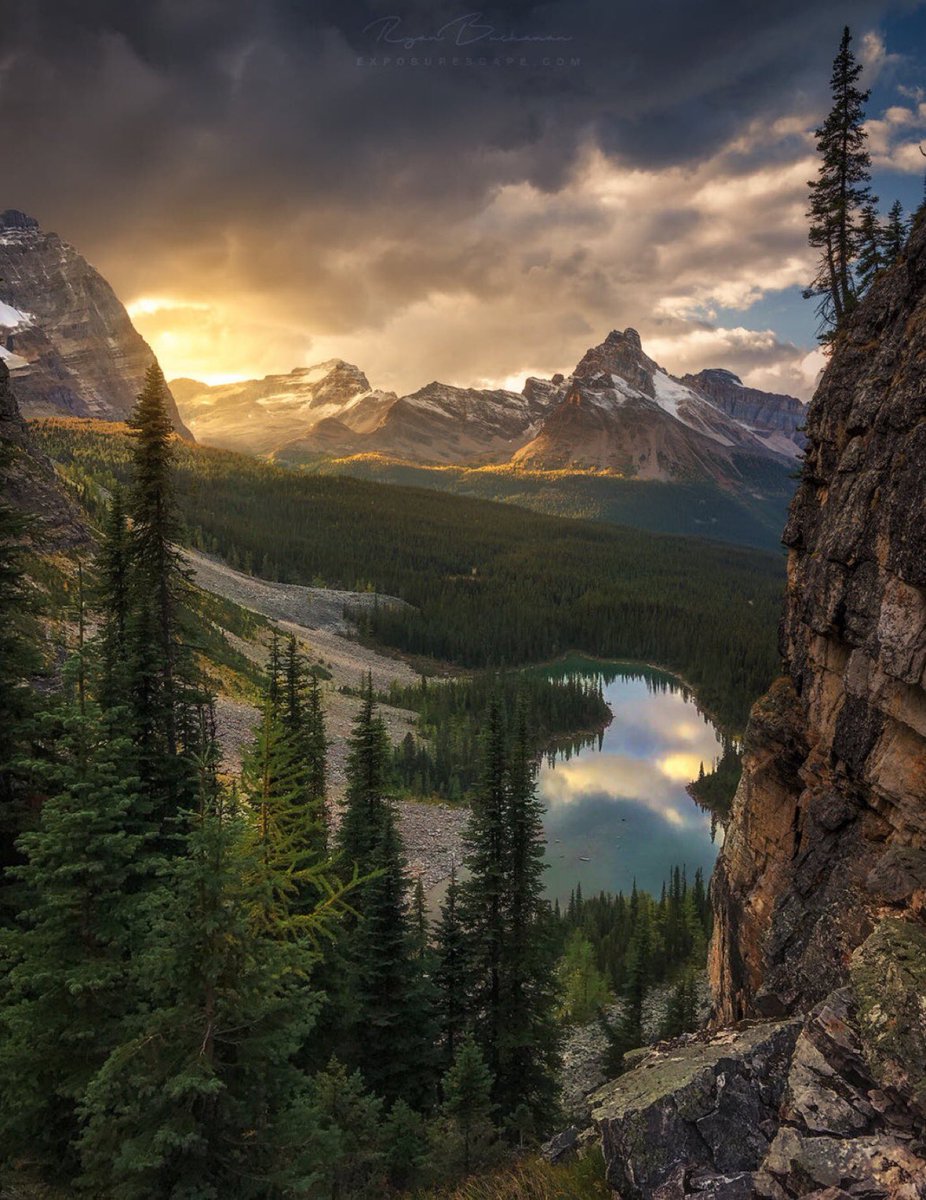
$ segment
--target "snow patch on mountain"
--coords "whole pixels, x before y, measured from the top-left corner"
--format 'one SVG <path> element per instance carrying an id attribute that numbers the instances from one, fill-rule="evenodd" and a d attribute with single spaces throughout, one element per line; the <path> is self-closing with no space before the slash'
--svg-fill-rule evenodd
<path id="1" fill-rule="evenodd" d="M 34 320 L 32 314 L 24 312 L 0 300 L 0 327 L 10 330 L 14 330 L 31 325 Z"/>

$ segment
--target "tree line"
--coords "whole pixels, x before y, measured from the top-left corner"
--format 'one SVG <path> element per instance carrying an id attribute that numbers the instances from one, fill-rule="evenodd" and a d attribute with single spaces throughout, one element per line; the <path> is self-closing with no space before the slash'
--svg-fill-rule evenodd
<path id="1" fill-rule="evenodd" d="M 398 792 L 414 797 L 435 797 L 452 803 L 467 802 L 479 779 L 479 748 L 485 714 L 494 698 L 500 701 L 507 712 L 522 709 L 533 752 L 537 753 L 563 738 L 574 740 L 582 734 L 596 736 L 612 718 L 599 681 L 575 677 L 559 678 L 531 672 L 505 673 L 486 672 L 467 677 L 430 681 L 423 675 L 417 684 L 393 683 L 383 699 L 392 706 L 418 713 L 418 736 L 409 733 L 393 751 L 393 765 Z"/>

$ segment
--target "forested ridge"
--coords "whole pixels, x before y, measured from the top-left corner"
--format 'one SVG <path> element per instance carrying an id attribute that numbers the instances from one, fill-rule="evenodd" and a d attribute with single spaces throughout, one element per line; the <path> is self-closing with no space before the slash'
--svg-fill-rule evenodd
<path id="1" fill-rule="evenodd" d="M 400 596 L 415 607 L 409 611 L 380 606 L 367 620 L 366 635 L 400 650 L 473 668 L 510 666 L 549 660 L 576 648 L 599 657 L 648 660 L 676 671 L 696 687 L 702 703 L 732 728 L 742 727 L 752 701 L 776 674 L 775 630 L 784 576 L 783 557 L 711 543 L 540 515 L 497 503 L 352 479 L 300 475 L 236 454 L 178 443 L 173 478 L 189 544 L 224 557 L 230 564 L 270 579 L 381 592 Z M 128 477 L 131 444 L 124 427 L 48 419 L 33 426 L 44 450 L 56 460 L 91 512 L 101 512 L 106 490 Z"/>

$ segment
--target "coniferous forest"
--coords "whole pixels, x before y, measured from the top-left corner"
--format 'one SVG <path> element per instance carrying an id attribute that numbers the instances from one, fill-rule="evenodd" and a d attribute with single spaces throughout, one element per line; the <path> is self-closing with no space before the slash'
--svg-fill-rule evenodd
<path id="1" fill-rule="evenodd" d="M 239 455 L 181 443 L 176 446 L 172 482 L 189 544 L 270 580 L 375 591 L 404 599 L 411 608 L 384 604 L 364 615 L 365 636 L 406 653 L 470 668 L 502 668 L 553 659 L 570 651 L 651 662 L 676 671 L 697 688 L 702 703 L 733 729 L 742 729 L 751 703 L 777 672 L 774 630 L 784 581 L 784 558 L 762 552 L 537 514 L 489 502 L 352 479 L 305 476 Z M 122 427 L 51 419 L 34 423 L 41 446 L 58 462 L 84 503 L 102 521 L 108 490 L 129 480 L 132 442 Z"/>

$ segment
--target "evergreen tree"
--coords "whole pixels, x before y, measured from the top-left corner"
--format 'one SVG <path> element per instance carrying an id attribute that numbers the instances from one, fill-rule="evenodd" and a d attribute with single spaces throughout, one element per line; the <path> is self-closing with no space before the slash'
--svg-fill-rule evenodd
<path id="1" fill-rule="evenodd" d="M 145 941 L 145 927 L 140 910 L 140 886 L 154 866 L 150 855 L 140 854 L 145 838 L 137 779 L 132 776 L 132 745 L 119 731 L 120 716 L 101 715 L 92 704 L 44 715 L 41 735 L 56 748 L 54 757 L 29 764 L 34 786 L 46 794 L 37 828 L 19 840 L 27 862 L 18 869 L 27 908 L 7 942 L 9 967 L 0 1007 L 0 1136 L 5 1152 L 37 1164 L 46 1176 L 70 1185 L 76 1173 L 75 1139 L 78 1133 L 78 1108 L 93 1073 L 102 1066 L 134 999 L 128 968 L 129 955 Z"/>
<path id="2" fill-rule="evenodd" d="M 103 530 L 103 537 L 97 560 L 99 603 L 101 618 L 99 637 L 101 662 L 100 699 L 104 707 L 125 706 L 129 697 L 128 689 L 130 597 L 131 543 L 122 489 L 117 485 L 113 491 Z"/>
<path id="3" fill-rule="evenodd" d="M 382 1125 L 382 1139 L 384 1163 L 390 1185 L 397 1190 L 406 1191 L 420 1182 L 428 1151 L 427 1137 L 424 1118 L 400 1098 L 394 1103 Z"/>
<path id="4" fill-rule="evenodd" d="M 285 1193 L 297 1170 L 298 1154 L 290 1119 L 304 1089 L 304 1076 L 292 1063 L 311 1025 L 316 1003 L 303 986 L 315 956 L 310 937 L 284 938 L 269 930 L 264 916 L 267 882 L 255 860 L 257 853 L 247 814 L 239 812 L 216 785 L 211 762 L 200 761 L 201 806 L 185 838 L 186 854 L 173 860 L 165 888 L 152 899 L 155 928 L 135 959 L 136 986 L 145 998 L 123 1027 L 123 1038 L 87 1090 L 83 1108 L 85 1126 L 80 1144 L 84 1171 L 81 1185 L 93 1194 L 124 1200 L 234 1195 L 243 1199 Z M 314 914 L 318 926 L 332 920 L 331 906 Z M 286 891 L 282 885 L 268 889 L 276 896 Z"/>
<path id="5" fill-rule="evenodd" d="M 289 637 L 281 662 L 280 677 L 274 685 L 272 654 L 268 698 L 271 707 L 279 711 L 283 727 L 292 743 L 294 757 L 298 761 L 301 779 L 303 822 L 312 846 L 321 854 L 327 849 L 326 755 L 327 745 L 320 691 L 316 677 L 307 671 L 295 638 Z"/>
<path id="6" fill-rule="evenodd" d="M 152 363 L 129 422 L 134 435 L 130 549 L 131 559 L 130 617 L 128 623 L 130 685 L 141 776 L 151 798 L 152 818 L 168 838 L 175 832 L 178 811 L 195 805 L 196 772 L 192 757 L 204 749 L 197 743 L 201 724 L 197 710 L 204 699 L 198 687 L 189 650 L 183 641 L 181 626 L 189 590 L 188 574 L 177 546 L 180 530 L 171 477 L 173 460 L 172 429 L 167 408 L 167 388 L 159 367 Z"/>
<path id="7" fill-rule="evenodd" d="M 448 887 L 435 932 L 435 946 L 436 964 L 434 979 L 435 984 L 437 1020 L 440 1034 L 440 1060 L 444 1071 L 450 1068 L 465 1028 L 468 1000 L 469 970 L 466 936 L 460 920 L 459 903 L 459 886 L 455 862 L 452 866 Z"/>
<path id="8" fill-rule="evenodd" d="M 819 297 L 818 311 L 825 340 L 829 339 L 858 301 L 854 269 L 860 248 L 860 215 L 868 203 L 875 203 L 870 193 L 870 161 L 864 124 L 865 108 L 869 93 L 860 89 L 857 82 L 863 70 L 851 50 L 851 31 L 845 27 L 831 76 L 832 108 L 816 134 L 820 163 L 817 179 L 810 182 L 810 245 L 821 252 L 817 274 L 805 295 Z"/>
<path id="9" fill-rule="evenodd" d="M 305 1187 L 299 1193 L 320 1200 L 378 1200 L 382 1193 L 383 1154 L 381 1140 L 382 1101 L 367 1090 L 360 1072 L 349 1073 L 337 1059 L 331 1058 L 327 1067 L 313 1078 L 307 1102 L 301 1099 L 293 1108 L 291 1141 L 301 1144 L 297 1162 Z"/>
<path id="10" fill-rule="evenodd" d="M 13 454 L 12 446 L 0 442 L 0 567 L 0 926 L 10 922 L 17 907 L 15 878 L 10 871 L 23 861 L 16 847 L 17 838 L 28 826 L 28 801 L 24 783 L 15 761 L 27 751 L 29 720 L 33 707 L 33 696 L 26 682 L 39 668 L 38 656 L 25 624 L 29 600 L 24 578 L 22 558 L 27 525 L 23 517 L 7 503 L 4 497 Z"/>
<path id="11" fill-rule="evenodd" d="M 859 293 L 864 295 L 878 271 L 882 269 L 885 264 L 884 232 L 874 203 L 870 201 L 863 206 L 859 222 L 858 252 L 856 272 Z"/>
<path id="12" fill-rule="evenodd" d="M 593 946 L 580 930 L 576 929 L 571 934 L 557 972 L 561 995 L 560 1012 L 565 1021 L 577 1023 L 587 1022 L 610 1001 L 610 993 L 603 975 L 596 964 Z"/>
<path id="13" fill-rule="evenodd" d="M 494 1107 L 492 1100 L 493 1082 L 476 1040 L 468 1033 L 458 1047 L 452 1065 L 442 1081 L 443 1104 L 441 1110 L 445 1122 L 437 1126 L 441 1144 L 441 1158 L 446 1169 L 466 1175 L 490 1158 L 496 1138 L 496 1132 L 492 1122 Z"/>
<path id="14" fill-rule="evenodd" d="M 371 860 L 390 816 L 391 749 L 385 726 L 377 711 L 372 688 L 372 680 L 370 676 L 365 682 L 360 709 L 350 734 L 347 764 L 347 783 L 344 807 L 338 835 L 339 850 L 347 863 L 363 865 Z"/>
<path id="15" fill-rule="evenodd" d="M 357 1016 L 353 1037 L 358 1063 L 371 1090 L 391 1103 L 400 1098 L 419 1108 L 430 1103 L 433 1087 L 434 1033 L 432 999 L 418 954 L 415 934 L 408 909 L 409 883 L 393 814 L 387 807 L 381 815 L 379 842 L 359 869 L 369 877 L 359 887 L 355 904 L 361 918 L 349 933 L 350 985 Z"/>
<path id="16" fill-rule="evenodd" d="M 885 264 L 891 265 L 902 255 L 909 232 L 907 223 L 904 218 L 902 203 L 896 199 L 889 210 L 883 236 Z"/>
<path id="17" fill-rule="evenodd" d="M 494 1078 L 499 1066 L 502 1035 L 502 981 L 504 967 L 508 856 L 506 736 L 500 704 L 493 700 L 487 715 L 480 781 L 465 834 L 466 864 L 470 876 L 460 887 L 461 920 L 466 930 L 469 962 L 471 1015 L 489 1071 Z"/>
<path id="18" fill-rule="evenodd" d="M 662 1038 L 671 1038 L 695 1030 L 698 1025 L 698 1009 L 696 983 L 693 971 L 685 970 L 672 992 L 660 1033 Z"/>
<path id="19" fill-rule="evenodd" d="M 540 1124 L 549 1118 L 555 1102 L 557 1069 L 559 1065 L 559 1040 L 555 1017 L 555 949 L 551 912 L 543 894 L 544 857 L 543 806 L 537 798 L 534 764 L 522 708 L 517 715 L 509 757 L 506 834 L 506 884 L 501 1033 L 494 1095 L 500 1111 L 509 1116 L 521 1105 L 526 1105 Z"/>

